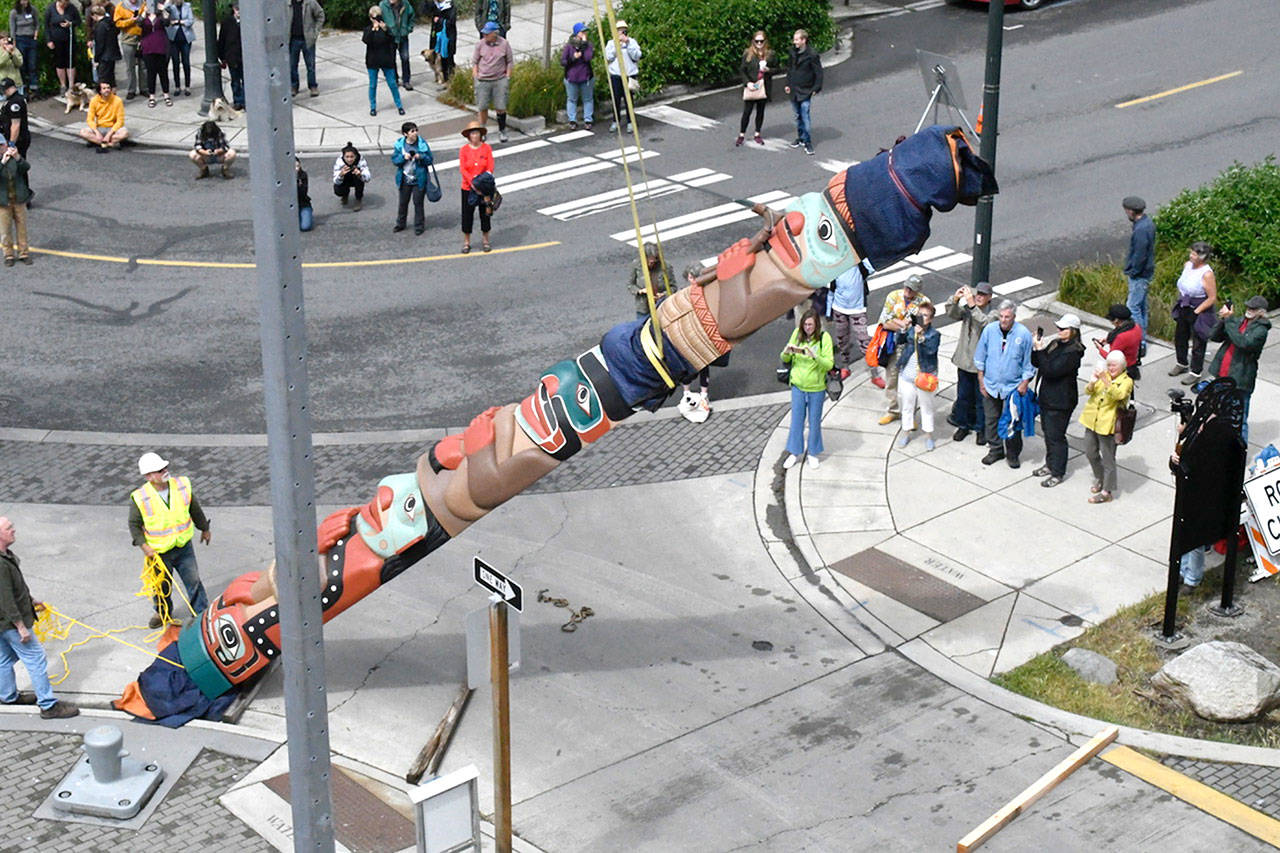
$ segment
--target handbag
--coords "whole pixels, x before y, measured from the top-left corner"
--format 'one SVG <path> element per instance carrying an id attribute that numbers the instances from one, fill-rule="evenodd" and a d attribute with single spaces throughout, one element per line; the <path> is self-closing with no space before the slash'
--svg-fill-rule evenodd
<path id="1" fill-rule="evenodd" d="M 1115 442 L 1118 446 L 1127 444 L 1132 438 L 1136 423 L 1137 411 L 1132 402 L 1128 402 L 1124 408 L 1118 410 L 1114 430 Z"/>
<path id="2" fill-rule="evenodd" d="M 939 384 L 939 378 L 937 374 L 920 371 L 916 375 L 914 381 L 915 386 L 919 389 L 926 392 L 935 392 Z"/>
<path id="3" fill-rule="evenodd" d="M 749 83 L 744 86 L 742 97 L 744 101 L 753 101 L 764 100 L 766 97 L 766 92 L 762 82 L 758 81 L 753 83 Z"/>
<path id="4" fill-rule="evenodd" d="M 775 377 L 781 384 L 790 384 L 790 379 L 791 365 L 787 364 L 781 364 L 775 368 Z"/>
<path id="5" fill-rule="evenodd" d="M 627 79 L 627 88 L 633 93 L 638 93 L 640 90 L 640 86 L 638 76 L 629 76 Z"/>
<path id="6" fill-rule="evenodd" d="M 425 195 L 428 201 L 433 203 L 441 200 L 442 196 L 442 191 L 436 170 L 433 163 L 427 165 L 426 177 Z"/>

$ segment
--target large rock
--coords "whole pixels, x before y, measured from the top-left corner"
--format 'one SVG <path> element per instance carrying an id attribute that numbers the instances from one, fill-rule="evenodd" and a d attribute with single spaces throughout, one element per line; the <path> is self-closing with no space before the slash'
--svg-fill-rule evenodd
<path id="1" fill-rule="evenodd" d="M 1247 646 L 1236 642 L 1211 641 L 1195 646 L 1165 665 L 1152 679 L 1153 686 L 1206 719 L 1224 722 L 1245 721 L 1255 719 L 1280 706 L 1280 668 Z"/>
<path id="2" fill-rule="evenodd" d="M 1081 648 L 1071 648 L 1063 654 L 1062 660 L 1069 666 L 1084 680 L 1104 685 L 1110 685 L 1116 681 L 1117 673 L 1117 668 L 1115 663 L 1105 656 L 1093 651 Z"/>

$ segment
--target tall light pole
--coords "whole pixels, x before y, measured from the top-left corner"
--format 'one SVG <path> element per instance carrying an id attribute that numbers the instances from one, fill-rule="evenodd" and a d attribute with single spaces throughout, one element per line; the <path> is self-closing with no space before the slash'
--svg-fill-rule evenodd
<path id="1" fill-rule="evenodd" d="M 214 99 L 223 98 L 220 64 L 217 55 L 217 0 L 202 0 L 202 9 L 205 51 L 205 59 L 203 64 L 204 80 L 204 91 L 198 115 L 207 116 Z"/>
<path id="2" fill-rule="evenodd" d="M 1003 34 L 1004 0 L 992 0 L 989 4 L 987 49 L 982 111 L 982 129 L 979 154 L 994 170 L 996 166 L 999 97 Z M 979 281 L 989 281 L 994 196 L 990 195 L 980 197 L 975 214 L 975 231 L 971 272 L 971 284 L 975 286 Z"/>

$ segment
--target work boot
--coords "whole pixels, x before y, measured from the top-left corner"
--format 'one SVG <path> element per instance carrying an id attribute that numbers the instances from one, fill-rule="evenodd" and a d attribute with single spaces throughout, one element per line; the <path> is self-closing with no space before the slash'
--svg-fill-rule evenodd
<path id="1" fill-rule="evenodd" d="M 953 441 L 959 442 L 964 440 L 970 434 L 970 430 L 963 428 L 958 428 L 953 435 Z"/>
<path id="2" fill-rule="evenodd" d="M 63 719 L 77 716 L 80 712 L 77 706 L 62 700 L 57 700 L 54 705 L 39 712 L 42 719 Z"/>
<path id="3" fill-rule="evenodd" d="M 148 623 L 148 629 L 158 629 L 164 624 L 160 615 L 156 612 L 150 619 Z"/>
<path id="4" fill-rule="evenodd" d="M 11 705 L 34 705 L 37 701 L 36 694 L 32 691 L 19 691 L 17 698 L 10 702 L 0 702 L 0 704 Z"/>
<path id="5" fill-rule="evenodd" d="M 982 464 L 989 466 L 1005 458 L 1005 452 L 999 449 L 993 448 L 981 460 Z"/>
<path id="6" fill-rule="evenodd" d="M 1188 366 L 1186 365 L 1176 363 L 1169 371 L 1168 376 L 1176 376 L 1188 371 Z"/>

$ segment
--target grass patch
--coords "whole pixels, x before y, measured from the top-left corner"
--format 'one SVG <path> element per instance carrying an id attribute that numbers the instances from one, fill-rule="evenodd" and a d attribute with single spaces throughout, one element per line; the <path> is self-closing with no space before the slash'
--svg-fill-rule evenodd
<path id="1" fill-rule="evenodd" d="M 1167 653 L 1153 641 L 1163 616 L 1164 596 L 1163 592 L 1122 610 L 1074 640 L 1061 645 L 1004 674 L 991 678 L 997 685 L 1064 710 L 1112 723 L 1188 737 L 1272 748 L 1280 747 L 1280 716 L 1276 713 L 1252 723 L 1217 723 L 1204 720 L 1154 693 L 1149 680 L 1175 653 Z M 1103 654 L 1117 664 L 1117 681 L 1110 686 L 1083 681 L 1060 657 L 1073 646 Z M 1208 578 L 1198 591 L 1180 597 L 1177 613 L 1180 629 L 1218 595 L 1220 581 L 1213 585 Z"/>

